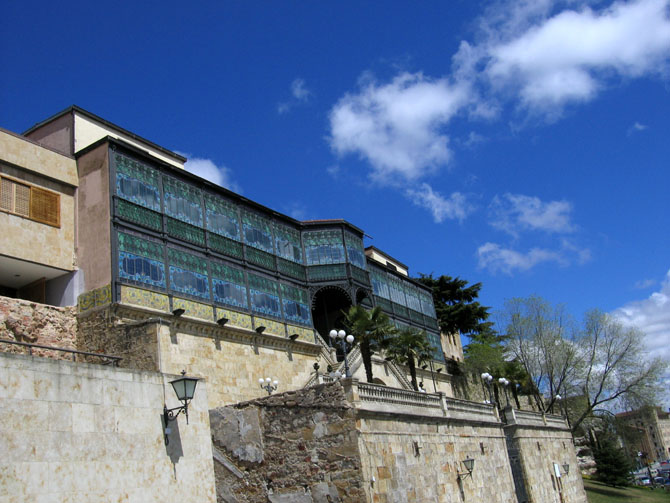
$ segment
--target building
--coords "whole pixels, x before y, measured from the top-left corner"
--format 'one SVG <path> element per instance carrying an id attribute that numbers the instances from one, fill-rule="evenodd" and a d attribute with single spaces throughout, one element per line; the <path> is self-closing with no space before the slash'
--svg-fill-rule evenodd
<path id="1" fill-rule="evenodd" d="M 96 501 L 237 501 L 249 494 L 249 501 L 412 501 L 417 496 L 430 501 L 467 501 L 493 495 L 499 503 L 538 501 L 586 502 L 568 429 L 561 418 L 455 398 L 450 369 L 463 358 L 459 336 L 440 334 L 431 291 L 410 276 L 408 266 L 375 247 L 365 247 L 363 230 L 344 220 L 298 221 L 185 171 L 184 158 L 74 105 L 29 129 L 23 136 L 1 131 L 2 218 L 11 235 L 0 247 L 0 339 L 58 342 L 67 352 L 40 357 L 0 353 L 0 410 L 8 411 L 0 426 L 0 450 L 4 464 L 0 493 L 26 500 L 38 498 Z M 425 331 L 432 346 L 432 361 L 416 371 L 428 394 L 413 391 L 406 369 L 376 353 L 373 357 L 374 383 L 365 383 L 360 349 L 354 346 L 345 361 L 328 340 L 330 329 L 342 327 L 342 311 L 353 305 L 381 308 L 398 328 L 412 327 Z M 184 371 L 203 380 L 190 408 L 190 423 L 181 417 L 168 425 L 163 409 L 175 405 L 168 381 Z M 258 378 L 277 378 L 280 393 L 262 401 Z M 287 473 L 283 452 L 301 460 L 305 469 Z M 336 381 L 325 369 L 343 370 L 348 362 L 353 378 Z M 120 369 L 92 364 L 116 361 L 107 355 L 121 356 Z M 209 428 L 216 408 L 225 419 Z M 256 456 L 266 448 L 272 460 Z"/>
<path id="2" fill-rule="evenodd" d="M 636 410 L 617 414 L 616 418 L 623 424 L 624 429 L 623 433 L 625 446 L 633 458 L 637 457 L 639 453 L 643 453 L 643 457 L 649 462 L 658 462 L 670 459 L 670 411 L 665 411 L 660 407 L 644 407 Z"/>

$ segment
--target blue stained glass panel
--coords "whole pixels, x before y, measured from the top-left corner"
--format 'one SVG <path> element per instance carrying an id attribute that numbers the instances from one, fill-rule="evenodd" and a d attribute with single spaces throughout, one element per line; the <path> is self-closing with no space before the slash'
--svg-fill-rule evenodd
<path id="1" fill-rule="evenodd" d="M 260 249 L 269 253 L 274 253 L 272 231 L 270 221 L 256 214 L 244 211 L 242 216 L 244 241 L 249 245 Z"/>
<path id="2" fill-rule="evenodd" d="M 239 216 L 237 208 L 233 203 L 218 197 L 209 194 L 205 194 L 205 200 L 207 224 L 208 230 L 217 234 L 222 235 L 240 242 L 240 231 Z"/>
<path id="3" fill-rule="evenodd" d="M 171 265 L 169 268 L 171 289 L 181 293 L 206 299 L 210 299 L 208 279 L 206 275 L 187 270 Z"/>
<path id="4" fill-rule="evenodd" d="M 231 282 L 213 278 L 212 283 L 214 298 L 215 302 L 221 303 L 246 309 L 248 308 L 247 294 L 247 290 L 245 286 L 236 284 Z"/>
<path id="5" fill-rule="evenodd" d="M 250 293 L 252 309 L 253 311 L 261 314 L 280 318 L 281 314 L 279 297 L 268 293 L 253 289 L 250 289 Z"/>
<path id="6" fill-rule="evenodd" d="M 421 312 L 421 304 L 418 296 L 418 292 L 416 290 L 412 285 L 408 283 L 404 283 L 404 291 L 408 307 L 416 311 Z"/>
<path id="7" fill-rule="evenodd" d="M 436 315 L 433 302 L 432 296 L 424 292 L 419 293 L 421 304 L 421 312 L 425 315 L 432 318 L 436 318 Z"/>
<path id="8" fill-rule="evenodd" d="M 198 227 L 202 227 L 203 219 L 200 197 L 200 191 L 194 187 L 169 177 L 163 177 L 165 213 L 172 217 L 186 222 Z"/>
<path id="9" fill-rule="evenodd" d="M 280 225 L 275 225 L 275 242 L 277 253 L 279 256 L 291 261 L 299 263 L 303 263 L 302 254 L 302 250 L 299 231 Z"/>
<path id="10" fill-rule="evenodd" d="M 371 277 L 373 289 L 373 293 L 378 296 L 383 298 L 389 300 L 391 299 L 390 294 L 387 276 L 385 273 L 375 270 L 371 271 Z"/>
<path id="11" fill-rule="evenodd" d="M 156 211 L 160 211 L 160 196 L 157 188 L 122 173 L 117 173 L 116 184 L 116 189 L 119 196 L 134 203 L 151 209 Z"/>
<path id="12" fill-rule="evenodd" d="M 119 276 L 124 279 L 132 281 L 147 284 L 155 287 L 166 288 L 165 271 L 165 267 L 163 263 L 158 261 L 123 251 L 119 251 Z"/>
<path id="13" fill-rule="evenodd" d="M 345 231 L 344 236 L 348 259 L 350 263 L 362 269 L 366 270 L 366 261 L 362 239 L 349 232 Z"/>
<path id="14" fill-rule="evenodd" d="M 401 281 L 392 276 L 389 276 L 389 289 L 392 301 L 402 306 L 406 306 L 406 301 L 404 293 L 402 287 Z"/>
<path id="15" fill-rule="evenodd" d="M 305 325 L 311 325 L 311 312 L 308 306 L 305 304 L 288 299 L 283 299 L 284 311 L 286 320 Z"/>
<path id="16" fill-rule="evenodd" d="M 338 230 L 323 230 L 321 231 L 309 231 L 303 232 L 303 240 L 305 247 L 307 265 L 336 264 L 346 262 L 344 247 L 342 240 L 342 233 Z"/>

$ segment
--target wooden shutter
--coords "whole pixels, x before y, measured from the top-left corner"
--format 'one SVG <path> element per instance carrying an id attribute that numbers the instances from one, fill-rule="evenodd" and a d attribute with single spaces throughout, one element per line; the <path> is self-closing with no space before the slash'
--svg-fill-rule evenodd
<path id="1" fill-rule="evenodd" d="M 59 195 L 55 193 L 41 189 L 33 186 L 30 191 L 30 218 L 40 222 L 59 227 L 60 225 L 60 214 Z"/>
<path id="2" fill-rule="evenodd" d="M 0 178 L 0 209 L 12 212 L 14 211 L 14 183 L 6 178 Z"/>

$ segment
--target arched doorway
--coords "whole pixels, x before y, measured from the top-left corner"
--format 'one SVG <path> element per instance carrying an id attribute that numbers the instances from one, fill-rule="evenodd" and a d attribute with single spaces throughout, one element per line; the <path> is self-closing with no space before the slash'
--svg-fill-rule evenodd
<path id="1" fill-rule="evenodd" d="M 315 328 L 326 342 L 329 342 L 329 335 L 330 330 L 343 328 L 343 320 L 344 316 L 343 312 L 347 311 L 352 304 L 352 300 L 348 293 L 342 288 L 337 286 L 325 286 L 317 291 L 313 297 L 312 306 L 312 317 Z"/>

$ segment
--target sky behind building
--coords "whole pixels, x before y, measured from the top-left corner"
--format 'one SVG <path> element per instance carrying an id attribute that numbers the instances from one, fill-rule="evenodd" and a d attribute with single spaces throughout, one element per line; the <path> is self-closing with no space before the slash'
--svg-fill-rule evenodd
<path id="1" fill-rule="evenodd" d="M 646 330 L 648 347 L 670 359 L 670 229 L 667 206 L 670 183 L 670 6 L 668 0 L 457 2 L 213 2 L 197 6 L 176 2 L 95 3 L 5 2 L 0 12 L 0 57 L 4 77 L 0 86 L 0 126 L 18 133 L 73 103 L 189 158 L 187 169 L 297 219 L 345 218 L 371 235 L 365 245 L 374 245 L 410 265 L 410 273 L 448 274 L 483 284 L 481 300 L 496 311 L 507 298 L 536 294 L 563 304 L 577 317 L 596 306 Z"/>

